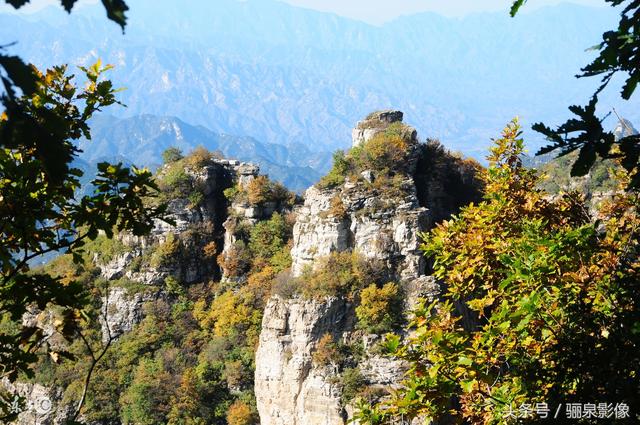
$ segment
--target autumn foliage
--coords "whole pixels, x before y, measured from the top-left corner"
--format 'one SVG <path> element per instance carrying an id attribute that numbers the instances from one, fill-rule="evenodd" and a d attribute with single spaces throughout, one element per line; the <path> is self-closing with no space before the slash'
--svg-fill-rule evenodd
<path id="1" fill-rule="evenodd" d="M 489 155 L 490 166 L 485 174 L 486 194 L 483 202 L 465 207 L 459 215 L 441 224 L 425 237 L 424 252 L 433 260 L 434 274 L 447 285 L 442 301 L 419 307 L 411 324 L 412 335 L 404 342 L 398 336 L 388 338 L 387 349 L 412 364 L 403 388 L 394 395 L 392 401 L 373 407 L 364 405 L 358 414 L 363 423 L 385 423 L 398 416 L 453 420 L 481 424 L 515 423 L 516 419 L 508 414 L 525 404 L 596 403 L 611 400 L 631 406 L 632 415 L 637 415 L 640 404 L 640 309 L 637 298 L 639 277 L 638 244 L 638 194 L 621 191 L 600 208 L 601 221 L 594 221 L 579 195 L 567 194 L 553 198 L 536 188 L 537 176 L 520 163 L 523 147 L 518 122 L 514 121 L 506 128 Z"/>

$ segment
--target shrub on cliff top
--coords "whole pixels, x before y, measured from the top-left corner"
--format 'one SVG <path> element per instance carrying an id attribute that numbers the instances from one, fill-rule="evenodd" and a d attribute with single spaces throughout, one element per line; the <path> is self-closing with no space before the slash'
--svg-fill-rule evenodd
<path id="1" fill-rule="evenodd" d="M 331 170 L 324 176 L 320 180 L 317 184 L 318 187 L 323 188 L 332 188 L 344 184 L 346 176 L 350 174 L 351 170 L 351 165 L 343 150 L 337 150 L 333 155 L 333 165 Z"/>
<path id="2" fill-rule="evenodd" d="M 357 179 L 362 171 L 369 170 L 377 171 L 381 176 L 386 176 L 405 172 L 408 158 L 411 148 L 412 129 L 401 122 L 391 123 L 383 132 L 376 135 L 366 142 L 354 147 L 347 152 L 339 150 L 334 153 L 332 169 L 318 183 L 319 188 L 332 188 L 343 184 L 347 177 Z"/>
<path id="3" fill-rule="evenodd" d="M 406 133 L 403 129 L 405 125 L 401 123 L 392 123 L 385 131 L 374 136 L 368 141 L 353 148 L 349 153 L 349 157 L 355 167 L 356 171 L 373 170 L 388 170 L 394 172 L 398 172 L 402 170 L 406 167 L 406 161 L 410 150 L 409 139 Z"/>
<path id="4" fill-rule="evenodd" d="M 220 158 L 216 153 L 211 152 L 202 146 L 198 146 L 192 151 L 184 158 L 185 165 L 193 169 L 200 168 L 211 164 L 214 158 Z"/>
<path id="5" fill-rule="evenodd" d="M 168 164 L 179 161 L 180 160 L 184 158 L 182 151 L 179 148 L 175 147 L 171 147 L 167 149 L 162 153 L 162 156 L 164 164 Z"/>
<path id="6" fill-rule="evenodd" d="M 197 207 L 204 200 L 204 195 L 201 188 L 196 185 L 193 177 L 189 175 L 189 170 L 196 171 L 208 165 L 211 165 L 214 158 L 222 157 L 217 154 L 209 151 L 200 145 L 187 155 L 183 156 L 181 151 L 176 148 L 169 148 L 163 154 L 163 158 L 166 165 L 161 169 L 157 176 L 157 182 L 162 192 L 162 200 L 168 200 L 179 198 L 189 198 L 191 208 Z"/>
<path id="7" fill-rule="evenodd" d="M 290 191 L 280 183 L 270 180 L 268 176 L 264 175 L 260 175 L 251 180 L 245 185 L 236 184 L 235 186 L 224 190 L 225 197 L 231 202 L 246 203 L 252 206 L 259 206 L 269 202 L 274 202 L 285 206 L 292 207 L 296 201 L 296 195 Z"/>

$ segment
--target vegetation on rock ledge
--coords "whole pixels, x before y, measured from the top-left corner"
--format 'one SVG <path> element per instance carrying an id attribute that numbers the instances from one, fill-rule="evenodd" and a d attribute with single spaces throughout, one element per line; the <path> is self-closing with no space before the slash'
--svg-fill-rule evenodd
<path id="1" fill-rule="evenodd" d="M 387 341 L 387 350 L 412 364 L 403 386 L 390 401 L 373 408 L 362 405 L 358 417 L 366 424 L 385 424 L 394 417 L 440 419 L 453 415 L 453 420 L 475 423 L 516 423 L 509 413 L 524 404 L 596 403 L 611 399 L 635 408 L 640 405 L 640 360 L 637 348 L 640 343 L 640 306 L 636 297 L 640 270 L 637 233 L 640 229 L 638 194 L 620 192 L 601 208 L 602 221 L 594 224 L 578 194 L 550 200 L 546 193 L 536 188 L 537 178 L 534 171 L 526 170 L 521 163 L 523 144 L 517 123 L 511 123 L 491 151 L 489 168 L 486 172 L 486 193 L 484 202 L 464 208 L 459 215 L 439 225 L 425 237 L 424 251 L 434 260 L 434 274 L 446 283 L 448 289 L 443 300 L 418 309 L 410 326 L 412 333 L 405 343 L 395 336 Z M 460 302 L 467 306 L 463 321 Z"/>

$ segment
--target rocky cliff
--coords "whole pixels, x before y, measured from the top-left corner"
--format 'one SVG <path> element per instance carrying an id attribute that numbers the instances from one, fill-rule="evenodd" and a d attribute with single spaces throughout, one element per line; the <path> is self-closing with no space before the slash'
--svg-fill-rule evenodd
<path id="1" fill-rule="evenodd" d="M 189 158 L 165 165 L 158 171 L 157 180 L 161 190 L 161 200 L 168 203 L 169 222 L 157 221 L 149 236 L 135 237 L 129 234 L 117 234 L 112 241 L 101 239 L 88 245 L 87 251 L 93 252 L 92 260 L 98 274 L 94 283 L 99 289 L 99 322 L 103 345 L 117 340 L 130 331 L 143 320 L 148 311 L 147 306 L 154 303 L 169 304 L 176 301 L 175 290 L 196 283 L 219 280 L 222 274 L 215 258 L 223 252 L 224 242 L 230 238 L 223 225 L 230 215 L 230 210 L 237 211 L 240 207 L 226 198 L 223 191 L 237 185 L 244 186 L 260 175 L 258 166 L 233 160 L 220 159 L 199 151 L 200 158 Z M 15 423 L 19 425 L 36 423 L 42 425 L 65 423 L 74 409 L 74 401 L 63 398 L 64 388 L 48 387 L 35 383 L 18 383 L 11 385 L 7 382 L 0 383 L 5 389 L 25 399 L 26 408 Z M 27 324 L 42 328 L 48 344 L 56 344 L 65 350 L 67 342 L 55 331 L 53 312 L 35 310 L 22 318 Z"/>
<path id="2" fill-rule="evenodd" d="M 361 150 L 372 144 L 367 155 L 371 156 L 380 145 L 400 140 L 403 151 L 391 171 L 384 167 L 358 167 L 339 185 L 320 184 L 306 191 L 304 204 L 298 211 L 293 233 L 292 276 L 305 279 L 305 270 L 313 269 L 319 259 L 336 252 L 353 251 L 368 260 L 382 265 L 389 280 L 401 282 L 406 312 L 419 297 L 432 298 L 438 295 L 439 287 L 433 279 L 427 276 L 427 264 L 419 249 L 420 234 L 470 201 L 479 199 L 480 185 L 475 176 L 475 166 L 451 155 L 438 145 L 419 143 L 415 129 L 402 123 L 403 114 L 399 111 L 383 111 L 370 115 L 353 129 L 353 149 L 348 155 L 358 164 L 373 165 L 361 160 Z M 275 295 L 266 306 L 256 359 L 255 392 L 262 425 L 337 425 L 346 423 L 351 407 L 345 393 L 349 385 L 348 378 L 356 371 L 369 397 L 379 396 L 399 381 L 403 373 L 403 365 L 376 353 L 375 346 L 381 337 L 358 328 L 354 311 L 357 298 L 331 297 L 320 300 L 309 300 L 299 296 L 288 299 Z M 339 344 L 360 348 L 359 355 L 346 354 L 346 359 L 329 367 L 314 362 L 314 355 L 326 334 Z"/>
<path id="3" fill-rule="evenodd" d="M 112 241 L 102 237 L 86 246 L 91 255 L 87 281 L 96 297 L 93 328 L 93 346 L 112 345 L 94 374 L 90 403 L 81 416 L 88 423 L 165 423 L 168 417 L 199 420 L 203 423 L 260 423 L 264 425 L 342 425 L 349 419 L 358 396 L 377 401 L 402 379 L 405 365 L 382 355 L 378 347 L 386 331 L 402 333 L 402 324 L 419 299 L 437 297 L 440 289 L 420 251 L 420 234 L 479 196 L 481 185 L 476 177 L 477 165 L 449 153 L 436 142 L 420 143 L 414 128 L 403 123 L 400 110 L 373 113 L 355 126 L 352 149 L 336 156 L 333 170 L 301 198 L 263 176 L 253 164 L 216 158 L 202 149 L 164 165 L 156 175 L 163 202 L 167 202 L 172 223 L 158 222 L 148 237 L 119 234 Z M 26 398 L 29 409 L 20 416 L 18 424 L 32 423 L 35 417 L 42 425 L 63 423 L 75 406 L 87 366 L 86 361 L 56 369 L 45 358 L 34 381 L 10 388 Z M 55 336 L 54 316 L 48 312 L 34 311 L 24 319 L 42 327 L 51 344 L 66 344 Z M 362 309 L 367 290 L 374 305 L 385 304 L 384 314 L 365 324 L 368 312 Z M 34 410 L 40 401 L 52 408 L 45 414 Z M 88 353 L 75 346 L 80 361 Z M 82 272 L 72 267 L 68 272 L 79 276 Z"/>
<path id="4" fill-rule="evenodd" d="M 184 170 L 181 193 L 171 190 L 172 197 L 168 200 L 169 219 L 174 222 L 157 221 L 150 235 L 138 238 L 127 234 L 118 235 L 122 253 L 106 262 L 101 262 L 98 253 L 95 258 L 103 278 L 109 281 L 128 284 L 123 287 L 116 284 L 103 298 L 102 331 L 105 340 L 108 333 L 115 338 L 128 331 L 143 318 L 143 306 L 145 302 L 167 298 L 167 282 L 178 282 L 185 285 L 218 278 L 222 275 L 214 259 L 224 248 L 224 241 L 230 237 L 223 226 L 229 214 L 228 210 L 235 207 L 224 198 L 224 190 L 237 185 L 245 185 L 259 175 L 259 168 L 252 164 L 231 160 L 213 158 L 204 166 L 177 165 Z M 162 185 L 163 179 L 171 170 L 169 165 L 161 169 L 158 177 Z M 192 193 L 199 193 L 198 202 L 193 201 Z M 135 290 L 126 290 L 132 284 L 139 284 Z M 214 251 L 206 250 L 207 245 Z"/>

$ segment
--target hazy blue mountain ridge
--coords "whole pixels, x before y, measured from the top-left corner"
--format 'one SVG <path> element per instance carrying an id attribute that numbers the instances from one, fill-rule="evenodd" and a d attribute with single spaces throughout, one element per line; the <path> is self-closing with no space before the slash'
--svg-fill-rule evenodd
<path id="1" fill-rule="evenodd" d="M 80 156 L 81 162 L 94 164 L 101 161 L 121 161 L 125 158 L 139 166 L 147 166 L 154 169 L 162 163 L 162 152 L 169 147 L 179 147 L 185 154 L 199 146 L 203 146 L 212 151 L 220 151 L 225 157 L 253 162 L 259 165 L 262 172 L 281 182 L 293 190 L 300 192 L 315 183 L 323 173 L 327 171 L 324 165 L 330 162 L 331 154 L 310 152 L 303 144 L 288 148 L 282 145 L 262 143 L 250 137 L 241 137 L 215 133 L 201 126 L 192 126 L 175 117 L 161 117 L 149 115 L 136 116 L 122 119 L 105 114 L 98 114 L 91 122 L 92 140 L 82 140 L 79 146 L 83 151 Z"/>
<path id="2" fill-rule="evenodd" d="M 576 80 L 573 75 L 594 56 L 584 50 L 598 42 L 602 32 L 616 24 L 616 12 L 610 8 L 591 8 L 568 4 L 545 8 L 510 19 L 506 13 L 483 13 L 461 18 L 447 18 L 429 13 L 399 18 L 380 27 L 324 13 L 298 8 L 270 0 L 248 0 L 191 1 L 187 4 L 165 1 L 137 0 L 131 10 L 129 24 L 124 37 L 117 26 L 107 21 L 98 8 L 84 7 L 68 17 L 61 10 L 50 8 L 31 16 L 0 15 L 0 40 L 20 41 L 14 49 L 40 66 L 63 62 L 85 64 L 99 57 L 117 66 L 110 78 L 129 89 L 121 94 L 128 109 L 110 108 L 109 113 L 122 117 L 146 114 L 177 117 L 187 123 L 203 126 L 215 132 L 250 136 L 262 142 L 282 144 L 289 147 L 301 144 L 319 152 L 349 146 L 351 129 L 356 121 L 373 110 L 391 107 L 405 111 L 405 121 L 416 127 L 422 137 L 438 137 L 449 147 L 478 157 L 483 156 L 490 141 L 515 114 L 521 116 L 525 125 L 542 120 L 550 124 L 559 123 L 568 117 L 567 105 L 585 102 L 598 81 L 591 79 Z M 602 98 L 602 105 L 615 106 L 627 117 L 640 122 L 638 101 L 619 103 L 617 90 L 609 90 Z M 527 136 L 533 148 L 543 144 L 541 136 L 528 130 Z"/>

